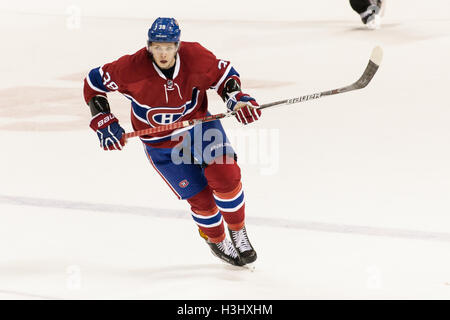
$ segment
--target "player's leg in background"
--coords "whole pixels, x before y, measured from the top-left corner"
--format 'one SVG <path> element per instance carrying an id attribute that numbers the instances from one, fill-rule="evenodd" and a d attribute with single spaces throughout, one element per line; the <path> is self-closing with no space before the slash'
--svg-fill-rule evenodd
<path id="1" fill-rule="evenodd" d="M 360 15 L 362 22 L 366 25 L 368 29 L 379 29 L 381 25 L 381 10 L 384 5 L 385 0 L 350 0 L 350 4 L 354 11 L 355 11 Z"/>
<path id="2" fill-rule="evenodd" d="M 350 0 L 350 4 L 354 11 L 355 11 L 359 14 L 361 14 L 365 12 L 368 8 L 368 7 L 372 5 L 371 1 L 369 0 Z"/>

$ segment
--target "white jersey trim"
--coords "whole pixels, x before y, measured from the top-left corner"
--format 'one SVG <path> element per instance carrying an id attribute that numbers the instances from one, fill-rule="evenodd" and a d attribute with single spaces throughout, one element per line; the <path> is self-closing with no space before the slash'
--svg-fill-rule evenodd
<path id="1" fill-rule="evenodd" d="M 169 182 L 165 177 L 158 169 L 154 163 L 152 159 L 145 146 L 143 146 L 148 159 L 149 159 L 150 162 L 155 169 L 169 186 L 172 190 L 179 198 L 180 199 L 182 199 L 181 195 L 176 191 L 176 190 Z"/>
<path id="2" fill-rule="evenodd" d="M 141 104 L 135 100 L 132 96 L 125 94 L 123 94 L 123 95 L 137 104 L 142 107 L 147 109 L 151 109 L 152 108 L 146 105 Z M 136 118 L 142 122 L 143 122 L 148 125 L 148 124 L 147 120 L 140 117 L 135 113 L 133 108 L 131 108 L 133 113 Z"/>
<path id="3" fill-rule="evenodd" d="M 176 57 L 174 74 L 173 75 L 173 80 L 176 78 L 179 72 L 180 68 L 180 58 L 178 52 L 176 56 Z M 166 80 L 167 80 L 166 76 L 164 75 L 160 69 L 156 64 L 155 62 L 152 62 L 154 68 L 160 77 Z"/>
<path id="4" fill-rule="evenodd" d="M 219 88 L 223 82 L 226 78 L 232 67 L 231 62 L 229 65 L 222 76 L 218 83 L 213 87 L 211 88 L 213 89 L 217 92 Z"/>
<path id="5" fill-rule="evenodd" d="M 177 53 L 175 65 L 175 68 L 173 76 L 173 80 L 175 80 L 175 79 L 178 75 L 180 68 L 181 61 L 178 53 Z"/>

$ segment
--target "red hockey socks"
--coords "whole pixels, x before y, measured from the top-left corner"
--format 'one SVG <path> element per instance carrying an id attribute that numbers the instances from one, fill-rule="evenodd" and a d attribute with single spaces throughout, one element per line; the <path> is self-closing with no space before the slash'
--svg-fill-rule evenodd
<path id="1" fill-rule="evenodd" d="M 203 190 L 196 195 L 186 200 L 191 204 L 192 216 L 199 228 L 208 238 L 212 242 L 218 243 L 225 239 L 225 235 L 222 216 L 214 200 L 212 190 L 210 186 L 206 186 Z"/>
<path id="2" fill-rule="evenodd" d="M 213 189 L 215 203 L 222 214 L 223 217 L 227 224 L 229 229 L 236 231 L 241 229 L 244 225 L 245 221 L 245 208 L 244 195 L 241 182 L 241 176 L 240 169 L 234 159 L 224 156 L 222 160 L 211 164 L 205 168 L 204 173 L 209 185 Z"/>
<path id="3" fill-rule="evenodd" d="M 234 159 L 224 157 L 218 161 L 207 166 L 204 171 L 205 176 L 208 182 L 208 186 L 196 195 L 186 200 L 191 204 L 192 216 L 199 228 L 208 238 L 212 242 L 221 242 L 225 237 L 223 219 L 227 224 L 228 228 L 232 230 L 237 231 L 243 228 L 245 223 L 245 206 L 244 195 L 242 187 L 240 169 Z"/>

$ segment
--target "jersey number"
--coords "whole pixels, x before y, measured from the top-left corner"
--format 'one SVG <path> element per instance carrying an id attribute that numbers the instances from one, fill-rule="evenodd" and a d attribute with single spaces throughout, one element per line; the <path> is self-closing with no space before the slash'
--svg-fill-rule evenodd
<path id="1" fill-rule="evenodd" d="M 221 67 L 225 67 L 227 66 L 227 62 L 223 60 L 220 60 L 218 64 L 218 68 L 219 70 L 223 68 Z"/>
<path id="2" fill-rule="evenodd" d="M 105 75 L 103 82 L 103 86 L 104 85 L 108 88 L 112 90 L 117 90 L 118 88 L 117 84 L 113 81 L 111 81 L 110 73 L 106 72 Z"/>

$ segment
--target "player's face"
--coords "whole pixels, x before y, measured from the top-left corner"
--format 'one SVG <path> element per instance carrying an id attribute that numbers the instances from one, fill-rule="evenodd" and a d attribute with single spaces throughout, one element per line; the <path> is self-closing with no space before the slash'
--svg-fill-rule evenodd
<path id="1" fill-rule="evenodd" d="M 170 43 L 152 42 L 149 48 L 150 52 L 151 52 L 156 63 L 161 69 L 166 69 L 171 68 L 175 64 L 175 60 L 177 49 L 177 45 L 174 43 Z"/>

